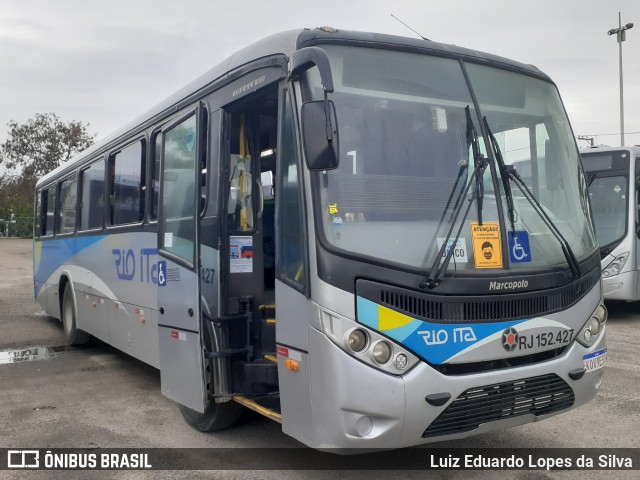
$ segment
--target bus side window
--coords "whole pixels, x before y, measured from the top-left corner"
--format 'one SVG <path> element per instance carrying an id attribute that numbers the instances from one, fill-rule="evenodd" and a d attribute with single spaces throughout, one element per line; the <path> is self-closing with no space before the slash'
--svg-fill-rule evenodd
<path id="1" fill-rule="evenodd" d="M 43 221 L 43 226 L 42 231 L 45 236 L 51 236 L 54 234 L 55 216 L 56 190 L 56 185 L 52 185 L 43 191 L 43 205 L 42 207 L 44 216 Z"/>
<path id="2" fill-rule="evenodd" d="M 59 207 L 58 214 L 57 233 L 72 233 L 75 231 L 76 219 L 76 197 L 77 183 L 75 175 L 74 176 L 61 181 L 59 185 Z"/>
<path id="3" fill-rule="evenodd" d="M 121 150 L 110 157 L 111 171 L 110 181 L 111 185 L 110 212 L 110 225 L 119 225 L 140 222 L 144 216 L 145 154 L 144 141 L 141 140 Z"/>
<path id="4" fill-rule="evenodd" d="M 79 230 L 85 230 L 97 228 L 101 228 L 103 224 L 104 192 L 104 161 L 101 159 L 92 164 L 89 168 L 82 170 L 80 184 L 81 188 L 80 219 Z"/>
<path id="5" fill-rule="evenodd" d="M 43 193 L 41 189 L 36 192 L 35 203 L 34 226 L 34 237 L 37 238 L 42 235 L 42 227 L 43 223 L 42 218 L 42 199 Z"/>
<path id="6" fill-rule="evenodd" d="M 150 161 L 151 162 L 150 169 L 150 189 L 151 193 L 149 218 L 153 221 L 157 220 L 158 214 L 158 208 L 160 184 L 160 162 L 162 151 L 162 131 L 160 130 L 153 134 L 151 142 L 153 152 Z"/>
<path id="7" fill-rule="evenodd" d="M 285 100 L 281 144 L 279 150 L 281 154 L 278 170 L 281 174 L 281 188 L 278 194 L 278 206 L 279 210 L 277 230 L 279 234 L 278 238 L 276 268 L 279 277 L 296 288 L 303 289 L 306 282 L 306 274 L 304 266 L 305 252 L 305 232 L 303 224 L 303 200 L 301 188 L 301 181 L 298 167 L 292 109 L 288 95 L 284 94 Z"/>
<path id="8" fill-rule="evenodd" d="M 162 189 L 162 209 L 161 228 L 163 232 L 162 249 L 182 259 L 191 265 L 195 264 L 195 218 L 196 212 L 194 202 L 195 172 L 198 167 L 196 155 L 197 149 L 197 126 L 196 115 L 192 114 L 180 123 L 164 131 Z"/>

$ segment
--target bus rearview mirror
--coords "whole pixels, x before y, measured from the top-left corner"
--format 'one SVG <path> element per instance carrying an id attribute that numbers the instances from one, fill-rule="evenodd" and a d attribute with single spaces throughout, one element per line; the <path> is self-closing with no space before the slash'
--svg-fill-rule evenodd
<path id="1" fill-rule="evenodd" d="M 302 134 L 307 167 L 312 171 L 319 171 L 336 169 L 339 164 L 339 143 L 335 107 L 333 101 L 324 100 L 303 103 L 301 114 L 302 122 Z M 329 136 L 327 128 L 332 131 Z"/>

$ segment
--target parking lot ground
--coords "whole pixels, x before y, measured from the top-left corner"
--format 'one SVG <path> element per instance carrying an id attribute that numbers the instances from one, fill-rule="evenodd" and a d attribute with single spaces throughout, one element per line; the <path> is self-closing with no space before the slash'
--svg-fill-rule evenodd
<path id="1" fill-rule="evenodd" d="M 214 434 L 202 434 L 192 429 L 183 421 L 175 403 L 161 395 L 158 371 L 100 342 L 95 342 L 86 348 L 42 351 L 47 359 L 0 364 L 0 448 L 79 448 L 96 449 L 118 447 L 146 448 L 163 447 L 213 448 L 218 447 L 301 447 L 299 443 L 281 432 L 280 425 L 250 412 L 238 427 Z M 556 448 L 640 447 L 640 304 L 611 303 L 607 331 L 609 359 L 602 388 L 597 398 L 590 404 L 547 420 L 454 442 L 446 442 L 433 445 L 442 448 Z M 0 279 L 0 350 L 18 350 L 34 346 L 55 347 L 63 345 L 64 339 L 58 321 L 41 314 L 41 308 L 34 300 L 31 268 L 31 240 L 0 239 L 0 263 L 3 273 Z M 371 480 L 380 478 L 479 479 L 548 479 L 638 479 L 638 471 L 573 471 L 557 472 L 531 471 L 398 472 L 382 471 L 324 472 L 320 471 L 122 472 L 76 472 L 75 478 L 354 478 Z M 19 478 L 70 478 L 70 472 L 24 472 Z M 0 478 L 18 478 L 13 472 L 0 472 Z"/>

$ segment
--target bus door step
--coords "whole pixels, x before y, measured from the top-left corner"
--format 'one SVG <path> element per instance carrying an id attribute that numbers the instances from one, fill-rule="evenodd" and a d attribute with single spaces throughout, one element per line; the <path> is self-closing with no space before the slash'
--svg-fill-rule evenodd
<path id="1" fill-rule="evenodd" d="M 273 395 L 254 397 L 237 396 L 233 396 L 233 400 L 258 413 L 279 423 L 282 423 L 281 415 L 280 400 L 279 395 Z"/>
<path id="2" fill-rule="evenodd" d="M 260 305 L 259 309 L 261 316 L 261 344 L 262 352 L 275 352 L 276 348 L 276 312 L 275 305 Z"/>
<path id="3" fill-rule="evenodd" d="M 236 391 L 240 392 L 247 395 L 265 395 L 278 391 L 279 385 L 278 379 L 277 364 L 270 359 L 266 359 L 262 358 L 251 362 L 237 362 L 235 370 L 235 379 Z"/>

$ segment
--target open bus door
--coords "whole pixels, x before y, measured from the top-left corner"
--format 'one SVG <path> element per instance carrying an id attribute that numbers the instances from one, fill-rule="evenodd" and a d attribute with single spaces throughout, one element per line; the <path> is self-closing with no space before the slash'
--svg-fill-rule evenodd
<path id="1" fill-rule="evenodd" d="M 158 229 L 158 250 L 160 257 L 158 264 L 158 300 L 159 360 L 161 375 L 161 390 L 164 395 L 181 404 L 198 412 L 205 412 L 206 398 L 201 331 L 199 257 L 200 181 L 201 161 L 204 157 L 205 142 L 199 140 L 206 137 L 204 108 L 199 106 L 178 117 L 162 130 L 162 153 Z"/>

